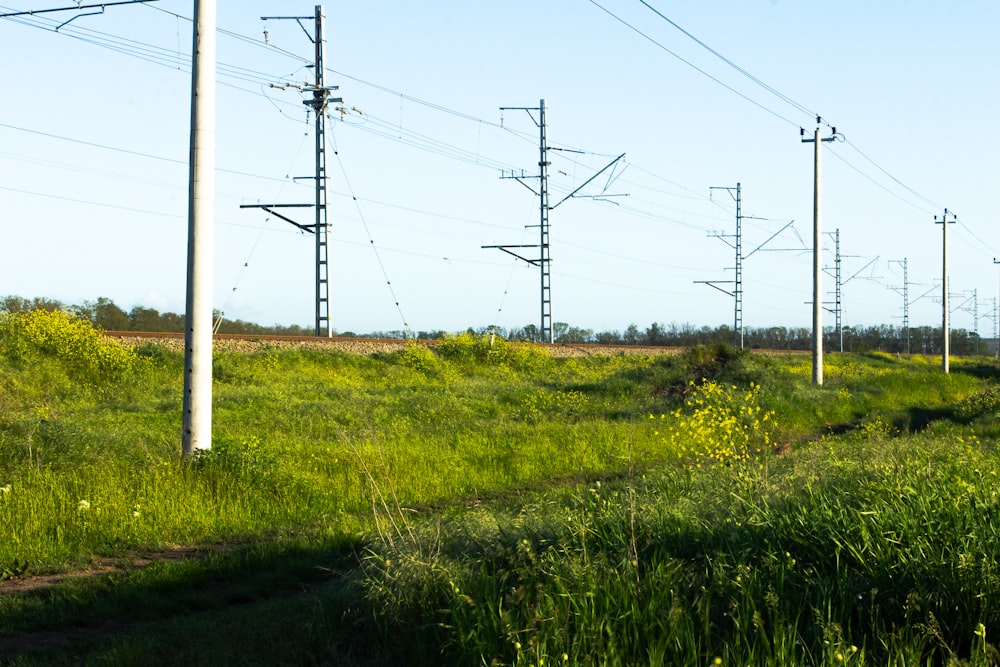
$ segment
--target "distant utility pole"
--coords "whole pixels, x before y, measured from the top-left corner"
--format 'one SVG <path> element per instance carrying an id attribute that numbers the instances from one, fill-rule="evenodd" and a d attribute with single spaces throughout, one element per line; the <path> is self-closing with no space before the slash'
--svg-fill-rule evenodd
<path id="1" fill-rule="evenodd" d="M 716 186 L 710 187 L 710 191 L 718 189 L 725 190 L 735 199 L 736 209 L 736 216 L 734 241 L 731 245 L 735 251 L 734 277 L 732 294 L 716 285 L 721 281 L 694 281 L 707 284 L 734 298 L 734 346 L 744 349 L 743 309 L 742 254 L 742 223 L 743 217 L 741 211 L 741 183 L 738 182 L 733 195 L 734 188 Z M 719 238 L 726 242 L 727 235 L 719 234 Z"/>
<path id="2" fill-rule="evenodd" d="M 325 81 L 325 46 L 323 5 L 315 5 L 315 16 L 287 16 L 261 17 L 261 20 L 295 20 L 315 45 L 315 59 L 314 63 L 315 83 L 311 86 L 303 86 L 302 91 L 312 93 L 312 98 L 303 100 L 303 104 L 309 107 L 315 115 L 315 175 L 310 177 L 315 181 L 315 198 L 313 204 L 263 204 L 243 205 L 239 208 L 260 208 L 306 232 L 314 234 L 315 246 L 315 335 L 319 337 L 332 337 L 332 321 L 330 315 L 331 294 L 328 233 L 329 227 L 327 213 L 326 124 L 328 103 L 342 103 L 342 98 L 329 96 L 331 92 L 338 90 L 340 86 L 326 86 Z M 276 212 L 275 207 L 314 207 L 315 219 L 312 225 L 300 224 Z M 314 35 L 310 36 L 308 31 L 301 22 L 305 20 L 314 20 Z"/>
<path id="3" fill-rule="evenodd" d="M 194 0 L 194 19 L 190 147 L 189 222 L 188 239 L 182 446 L 183 455 L 190 456 L 197 450 L 209 450 L 212 443 L 212 318 L 213 250 L 216 84 L 216 0 Z"/>
<path id="4" fill-rule="evenodd" d="M 835 323 L 835 327 L 839 340 L 839 352 L 844 352 L 842 322 L 842 295 L 841 268 L 842 258 L 840 252 L 840 240 L 839 229 L 838 227 L 833 235 L 835 240 L 835 300 L 834 305 Z"/>
<path id="5" fill-rule="evenodd" d="M 844 353 L 843 316 L 843 286 L 850 282 L 878 260 L 880 256 L 876 256 L 848 278 L 843 281 L 841 270 L 842 264 L 842 260 L 845 256 L 840 253 L 840 236 L 838 227 L 833 235 L 835 239 L 835 306 L 832 312 L 835 314 L 835 326 L 839 341 L 839 352 Z"/>
<path id="6" fill-rule="evenodd" d="M 993 320 L 993 337 L 994 341 L 998 341 L 998 330 L 1000 327 L 1000 310 L 998 310 L 998 301 L 997 297 L 992 297 L 993 305 L 993 310 L 991 319 Z M 997 354 L 1000 355 L 1000 345 L 997 346 Z"/>
<path id="7" fill-rule="evenodd" d="M 971 291 L 971 296 L 968 297 L 953 310 L 962 310 L 972 315 L 973 319 L 973 333 L 976 338 L 975 353 L 978 357 L 979 349 L 979 337 L 978 324 L 979 320 L 978 297 L 978 289 L 974 287 Z"/>
<path id="8" fill-rule="evenodd" d="M 979 329 L 978 288 L 973 288 L 973 307 L 972 312 L 973 316 L 974 328 L 973 332 L 976 338 L 975 351 L 977 357 L 979 354 Z"/>
<path id="9" fill-rule="evenodd" d="M 902 294 L 903 300 L 903 323 L 902 325 L 905 338 L 905 351 L 908 356 L 910 353 L 910 341 L 909 318 L 908 307 L 909 309 L 909 293 L 908 272 L 907 257 L 902 260 L 890 260 L 890 263 L 898 263 L 902 265 L 903 269 L 903 284 L 901 288 L 893 287 L 889 288 Z"/>
<path id="10" fill-rule="evenodd" d="M 759 250 L 794 223 L 794 220 L 788 223 L 747 255 L 743 256 L 743 244 L 742 221 L 746 219 L 765 219 L 742 215 L 741 184 L 737 183 L 736 187 L 716 186 L 710 187 L 710 191 L 715 190 L 725 190 L 734 198 L 736 205 L 736 227 L 734 235 L 715 233 L 711 234 L 731 246 L 735 251 L 734 279 L 730 281 L 706 280 L 693 281 L 699 284 L 706 284 L 734 298 L 734 345 L 744 349 L 743 302 L 743 262 Z M 732 293 L 718 286 L 722 284 L 733 284 L 733 289 Z M 734 238 L 732 244 L 726 239 Z"/>
<path id="11" fill-rule="evenodd" d="M 948 224 L 952 224 L 956 222 L 954 213 L 950 212 L 946 207 L 940 221 L 935 215 L 935 224 L 942 224 L 943 233 L 942 240 L 942 327 L 943 345 L 942 366 L 945 373 L 949 373 L 950 338 L 949 309 L 948 301 L 949 295 L 947 237 Z M 949 214 L 953 219 L 948 221 Z"/>
<path id="12" fill-rule="evenodd" d="M 800 127 L 801 143 L 814 143 L 814 162 L 813 253 L 813 382 L 818 385 L 823 385 L 823 341 L 822 318 L 822 290 L 821 286 L 822 266 L 821 195 L 821 143 L 834 141 L 837 137 L 836 128 L 833 126 L 831 137 L 821 138 L 819 124 L 823 121 L 818 115 L 816 119 L 817 126 L 813 138 L 805 139 L 805 130 Z"/>
<path id="13" fill-rule="evenodd" d="M 995 299 L 995 309 L 994 332 L 994 338 L 996 341 L 997 347 L 996 354 L 996 358 L 1000 360 L 1000 307 Z M 993 262 L 996 265 L 1000 265 L 1000 260 L 994 257 Z"/>
<path id="14" fill-rule="evenodd" d="M 539 129 L 539 176 L 530 176 L 524 173 L 502 173 L 500 178 L 516 180 L 539 197 L 540 220 L 539 224 L 540 236 L 538 244 L 507 245 L 485 245 L 480 247 L 501 250 L 527 263 L 540 268 L 541 316 L 540 335 L 543 342 L 554 343 L 554 335 L 552 326 L 551 271 L 549 220 L 549 213 L 578 192 L 598 176 L 621 160 L 625 154 L 621 154 L 554 205 L 549 206 L 548 179 L 548 152 L 551 148 L 547 145 L 545 111 L 545 100 L 541 99 L 538 107 L 500 107 L 501 111 L 512 110 L 525 111 Z M 539 258 L 526 258 L 511 250 L 513 248 L 539 248 Z M 537 190 L 527 183 L 527 179 L 538 179 L 539 185 Z M 537 120 L 532 112 L 538 112 Z"/>

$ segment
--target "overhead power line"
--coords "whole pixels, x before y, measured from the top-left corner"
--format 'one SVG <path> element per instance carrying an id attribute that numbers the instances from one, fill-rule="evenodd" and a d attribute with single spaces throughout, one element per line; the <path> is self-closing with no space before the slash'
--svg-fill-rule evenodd
<path id="1" fill-rule="evenodd" d="M 500 170 L 511 170 L 513 166 L 416 131 L 366 113 L 364 122 L 351 122 L 349 116 L 342 118 L 350 126 L 395 142 L 469 164 Z M 78 28 L 66 34 L 82 41 L 164 66 L 176 66 L 187 67 L 187 55 L 176 51 L 86 28 Z M 520 140 L 529 141 L 529 133 L 515 130 L 510 127 L 382 86 L 338 71 L 337 74 L 425 107 L 488 127 L 499 128 Z M 262 88 L 275 82 L 288 81 L 286 76 L 274 76 L 252 69 L 219 63 L 219 74 L 240 81 L 256 84 Z M 220 81 L 220 84 L 266 99 L 273 105 L 286 105 L 291 109 L 301 109 L 298 105 L 273 98 L 261 90 L 253 90 Z M 260 41 L 232 31 L 217 29 L 222 33 L 263 48 L 275 48 Z M 629 168 L 643 172 L 693 194 L 699 192 L 663 178 L 629 162 Z M 631 180 L 622 179 L 623 183 L 664 195 L 678 197 L 683 195 L 656 189 Z M 157 7 L 148 7 L 160 12 L 189 22 L 189 18 Z M 665 216 L 659 219 L 670 223 L 687 224 L 682 220 Z M 36 22 L 25 25 L 51 31 L 51 27 Z M 557 182 L 553 182 L 553 191 L 569 192 Z M 288 52 L 284 53 L 300 62 L 307 62 L 300 56 Z M 588 151 L 571 149 L 575 152 L 610 157 Z M 553 154 L 555 160 L 567 158 L 558 152 Z M 656 218 L 655 214 L 647 212 L 642 216 Z M 250 174 L 256 178 L 274 178 Z M 691 197 L 704 200 L 704 196 Z M 230 170 L 234 174 L 242 173 Z"/>
<path id="2" fill-rule="evenodd" d="M 856 166 L 834 150 L 830 153 L 837 159 L 864 178 L 880 189 L 904 203 L 916 209 L 925 213 L 930 213 L 930 211 L 922 206 L 911 201 L 879 182 Z"/>
<path id="3" fill-rule="evenodd" d="M 183 215 L 130 207 L 102 202 L 69 197 L 4 186 L 0 186 L 1 190 L 56 200 L 115 209 L 144 214 L 173 218 L 183 218 Z"/>
<path id="4" fill-rule="evenodd" d="M 644 0 L 640 0 L 641 3 L 662 19 L 686 36 L 747 78 L 789 105 L 808 116 L 814 117 L 820 114 L 802 105 L 766 83 L 735 63 L 683 28 Z"/>
<path id="5" fill-rule="evenodd" d="M 762 110 L 795 127 L 800 127 L 799 123 L 795 122 L 739 91 L 678 54 L 616 14 L 612 12 L 595 0 L 588 1 L 637 34 L 683 63 L 731 92 Z"/>
<path id="6" fill-rule="evenodd" d="M 399 299 L 390 279 L 379 249 L 372 236 L 366 219 L 361 208 L 359 200 L 354 191 L 336 143 L 335 135 L 330 134 L 334 144 L 333 154 L 336 158 L 346 185 L 350 193 L 351 198 L 355 205 L 356 211 L 368 238 L 370 247 L 374 254 L 377 263 L 403 325 L 406 332 L 412 333 Z"/>
<path id="7" fill-rule="evenodd" d="M 638 0 L 642 5 L 714 56 L 769 93 L 799 112 L 819 118 L 817 114 L 804 105 L 768 84 L 697 37 L 660 11 L 646 0 Z M 769 107 L 751 98 L 684 58 L 626 20 L 611 11 L 595 0 L 587 0 L 592 4 L 629 29 L 704 76 L 757 107 L 788 123 L 795 125 L 792 121 Z M 921 194 L 885 169 L 854 144 L 844 138 L 846 142 L 863 158 L 896 184 L 923 202 L 939 209 L 940 205 Z M 906 199 L 880 183 L 843 157 L 834 152 L 835 156 L 872 183 L 905 203 L 925 212 L 929 210 Z M 829 122 L 823 121 L 828 127 L 832 127 Z"/>
<path id="8" fill-rule="evenodd" d="M 908 186 L 890 173 L 866 154 L 845 136 L 843 141 L 857 152 L 861 156 L 885 175 L 900 186 L 924 202 L 937 209 L 945 208 L 943 206 L 925 197 Z"/>

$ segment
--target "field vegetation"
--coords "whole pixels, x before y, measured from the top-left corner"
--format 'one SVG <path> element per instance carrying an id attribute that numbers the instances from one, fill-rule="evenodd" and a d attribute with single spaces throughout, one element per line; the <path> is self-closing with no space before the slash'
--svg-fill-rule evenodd
<path id="1" fill-rule="evenodd" d="M 137 305 L 126 311 L 105 296 L 73 306 L 41 297 L 30 299 L 17 296 L 2 296 L 0 300 L 0 311 L 16 313 L 40 309 L 52 311 L 65 310 L 107 331 L 128 332 L 184 332 L 184 315 Z M 673 323 L 666 325 L 655 321 L 642 329 L 633 322 L 621 330 L 598 331 L 575 326 L 565 322 L 554 322 L 552 328 L 553 342 L 567 344 L 587 343 L 620 345 L 689 347 L 699 345 L 729 344 L 735 340 L 734 330 L 726 324 L 715 327 Z M 941 328 L 924 325 L 904 328 L 893 325 L 844 326 L 841 331 L 828 327 L 823 331 L 826 349 L 859 352 L 880 351 L 895 353 L 941 354 Z M 813 344 L 812 332 L 807 327 L 745 327 L 742 332 L 743 348 L 808 352 Z M 223 312 L 215 311 L 216 332 L 225 334 L 300 336 L 313 334 L 313 328 L 296 325 L 266 325 L 227 318 Z M 981 338 L 978 332 L 952 327 L 950 337 L 952 355 L 981 355 L 997 349 L 998 341 Z M 549 342 L 534 323 L 519 327 L 469 327 L 465 333 L 499 335 L 509 341 L 524 342 Z M 440 330 L 421 331 L 396 330 L 359 333 L 341 330 L 334 335 L 352 337 L 439 340 L 454 334 Z"/>
<path id="2" fill-rule="evenodd" d="M 182 356 L 152 343 L 128 348 L 102 336 L 88 322 L 54 309 L 0 313 L 0 662 L 5 664 L 660 665 L 991 665 L 1000 663 L 1000 487 L 998 366 L 991 358 L 955 358 L 946 376 L 933 359 L 882 354 L 828 355 L 824 387 L 812 386 L 808 356 L 746 354 L 724 345 L 692 348 L 682 354 L 551 358 L 543 348 L 470 333 L 373 356 L 259 343 L 252 352 L 216 352 L 214 363 L 214 447 L 189 461 L 179 456 Z"/>

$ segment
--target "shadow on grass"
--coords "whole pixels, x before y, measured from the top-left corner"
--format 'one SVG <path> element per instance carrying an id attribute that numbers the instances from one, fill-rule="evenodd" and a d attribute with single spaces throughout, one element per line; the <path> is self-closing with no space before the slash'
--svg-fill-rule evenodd
<path id="1" fill-rule="evenodd" d="M 934 422 L 944 420 L 954 421 L 955 417 L 955 412 L 953 408 L 949 407 L 910 407 L 895 425 L 899 429 L 912 433 L 916 433 L 923 430 Z"/>
<path id="2" fill-rule="evenodd" d="M 996 382 L 1000 381 L 1000 366 L 994 362 L 981 362 L 965 364 L 967 363 L 956 364 L 950 367 L 951 372 L 966 374 L 982 379 Z"/>
<path id="3" fill-rule="evenodd" d="M 361 583 L 362 544 L 359 539 L 342 537 L 302 538 L 222 549 L 214 548 L 186 560 L 159 561 L 141 568 L 127 567 L 100 576 L 70 577 L 54 585 L 0 598 L 0 665 L 123 665 L 318 664 L 365 666 L 385 663 L 372 647 L 383 646 Z"/>

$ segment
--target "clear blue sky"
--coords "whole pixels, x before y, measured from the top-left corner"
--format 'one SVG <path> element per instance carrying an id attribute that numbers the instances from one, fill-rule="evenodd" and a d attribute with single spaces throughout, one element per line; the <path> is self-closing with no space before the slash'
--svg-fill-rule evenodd
<path id="1" fill-rule="evenodd" d="M 501 168 L 537 171 L 537 129 L 528 115 L 498 107 L 547 105 L 549 145 L 584 151 L 551 153 L 551 201 L 556 202 L 621 152 L 627 154 L 613 181 L 601 177 L 579 194 L 628 197 L 569 199 L 551 212 L 553 320 L 599 331 L 658 323 L 731 324 L 734 301 L 699 280 L 733 280 L 734 251 L 715 235 L 735 232 L 733 200 L 717 186 L 743 186 L 744 226 L 744 255 L 795 221 L 744 263 L 745 325 L 811 326 L 812 146 L 800 143 L 799 128 L 813 132 L 817 112 L 848 141 L 823 144 L 824 232 L 840 231 L 844 324 L 902 324 L 902 259 L 909 265 L 910 325 L 940 325 L 941 226 L 933 223 L 946 207 L 959 215 L 949 230 L 953 327 L 974 329 L 971 292 L 978 289 L 979 332 L 990 337 L 1000 274 L 995 206 L 1000 4 L 988 0 L 766 1 L 513 0 L 505 2 L 326 2 L 328 84 L 338 84 L 347 109 L 328 126 L 337 157 L 329 162 L 334 327 L 337 331 L 420 330 L 539 324 L 539 270 L 482 245 L 537 242 L 538 199 L 518 182 L 499 179 Z M 182 313 L 184 306 L 192 2 L 165 0 L 78 18 L 56 30 L 73 12 L 0 20 L 0 57 L 6 66 L 0 116 L 0 194 L 4 255 L 0 293 L 55 298 L 71 304 L 107 296 L 126 309 L 138 304 Z M 268 84 L 311 81 L 309 37 L 292 21 L 260 21 L 260 16 L 312 15 L 315 2 L 219 2 L 218 79 L 215 306 L 234 319 L 313 326 L 313 238 L 240 203 L 312 201 L 311 185 L 290 179 L 312 173 L 313 138 L 298 91 L 271 88 Z M 834 241 L 824 241 L 824 290 L 833 301 Z M 0 13 L 77 4 L 0 0 Z M 664 16 L 728 60 L 731 65 L 669 23 Z"/>

